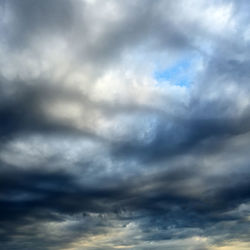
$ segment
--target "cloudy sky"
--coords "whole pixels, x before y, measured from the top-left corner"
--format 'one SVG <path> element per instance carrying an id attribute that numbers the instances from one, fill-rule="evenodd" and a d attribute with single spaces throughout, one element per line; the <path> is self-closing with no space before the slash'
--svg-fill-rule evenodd
<path id="1" fill-rule="evenodd" d="M 141 250 L 250 250 L 250 30 L 250 4 L 246 0 L 0 0 L 0 250 L 107 250 L 118 249 Z"/>

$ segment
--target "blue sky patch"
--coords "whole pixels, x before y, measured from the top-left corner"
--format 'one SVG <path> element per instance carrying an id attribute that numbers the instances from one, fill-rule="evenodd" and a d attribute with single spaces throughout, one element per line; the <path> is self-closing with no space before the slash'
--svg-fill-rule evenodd
<path id="1" fill-rule="evenodd" d="M 175 64 L 169 67 L 162 70 L 156 71 L 154 74 L 154 78 L 160 83 L 167 81 L 175 85 L 184 86 L 189 86 L 192 80 L 193 80 L 194 72 L 192 69 L 193 60 L 185 58 L 185 59 L 180 60 Z"/>

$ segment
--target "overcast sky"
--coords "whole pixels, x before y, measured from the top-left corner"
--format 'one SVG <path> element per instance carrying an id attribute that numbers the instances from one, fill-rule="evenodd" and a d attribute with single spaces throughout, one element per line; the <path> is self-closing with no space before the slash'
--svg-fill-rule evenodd
<path id="1" fill-rule="evenodd" d="M 250 3 L 246 0 L 0 0 L 0 250 L 110 250 L 114 249 L 147 250 L 250 250 L 250 45 Z"/>

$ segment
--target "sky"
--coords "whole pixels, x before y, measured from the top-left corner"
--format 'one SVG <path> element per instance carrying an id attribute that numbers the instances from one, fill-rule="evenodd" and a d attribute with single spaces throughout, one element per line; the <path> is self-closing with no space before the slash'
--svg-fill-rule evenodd
<path id="1" fill-rule="evenodd" d="M 250 179 L 250 22 L 249 1 L 244 0 L 33 0 L 0 0 L 0 250 L 108 250 L 117 249 L 140 250 L 250 250 Z"/>

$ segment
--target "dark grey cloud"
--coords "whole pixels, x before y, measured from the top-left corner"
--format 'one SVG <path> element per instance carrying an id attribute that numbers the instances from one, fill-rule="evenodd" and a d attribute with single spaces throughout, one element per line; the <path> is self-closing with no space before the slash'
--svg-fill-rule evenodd
<path id="1" fill-rule="evenodd" d="M 22 248 L 29 247 L 36 247 L 36 241 L 27 243 L 28 239 L 34 238 L 39 240 L 40 227 L 45 223 L 65 223 L 69 221 L 69 225 L 55 236 L 53 230 L 50 235 L 43 235 L 49 239 L 43 243 L 42 247 L 49 248 L 53 245 L 59 248 L 84 235 L 102 233 L 110 227 L 114 227 L 111 222 L 114 218 L 125 225 L 130 221 L 137 221 L 142 231 L 142 238 L 145 242 L 186 238 L 198 234 L 204 236 L 213 236 L 223 232 L 230 239 L 247 239 L 248 231 L 244 215 L 231 215 L 226 213 L 236 209 L 238 204 L 242 204 L 249 200 L 249 175 L 234 175 L 234 182 L 225 184 L 224 179 L 232 180 L 232 176 L 224 176 L 220 178 L 212 178 L 213 183 L 211 187 L 211 180 L 204 178 L 202 183 L 207 186 L 205 191 L 193 196 L 188 189 L 193 180 L 201 178 L 199 168 L 193 168 L 189 166 L 189 168 L 171 170 L 158 176 L 142 177 L 131 179 L 112 188 L 89 188 L 81 184 L 77 184 L 75 177 L 62 172 L 46 172 L 42 170 L 32 171 L 21 171 L 15 170 L 2 172 L 1 187 L 3 194 L 1 198 L 1 220 L 3 224 L 1 236 L 3 248 L 10 249 L 16 245 Z M 228 227 L 220 228 L 224 225 L 231 222 L 238 224 L 228 232 Z M 77 219 L 73 217 L 73 223 L 70 227 L 70 216 L 76 215 Z M 90 216 L 94 213 L 98 214 L 97 218 Z M 236 227 L 242 227 L 243 232 Z M 18 238 L 25 239 L 21 242 Z"/>
<path id="2" fill-rule="evenodd" d="M 34 86 L 27 86 L 27 83 L 22 80 L 18 79 L 13 82 L 11 82 L 3 78 L 2 81 L 1 86 L 4 90 L 4 86 L 11 85 L 20 85 L 11 94 L 2 92 L 1 98 L 0 117 L 1 121 L 0 130 L 0 135 L 3 141 L 9 140 L 14 136 L 33 133 L 51 133 L 60 134 L 62 133 L 74 135 L 83 134 L 87 137 L 99 140 L 103 139 L 90 131 L 80 131 L 74 128 L 70 124 L 64 123 L 60 123 L 57 121 L 50 118 L 43 107 L 44 104 L 59 98 L 64 100 L 79 99 L 79 95 L 70 90 L 66 91 L 62 89 L 59 90 L 49 84 L 46 79 L 41 79 L 37 82 L 33 82 Z M 87 97 L 80 97 L 85 99 L 81 101 L 82 105 L 93 106 Z M 54 106 L 52 102 L 50 106 Z"/>
<path id="3" fill-rule="evenodd" d="M 72 1 L 38 1 L 40 2 L 29 0 L 20 2 L 20 1 L 3 1 L 2 5 L 4 6 L 3 20 L 10 18 L 10 23 L 7 24 L 11 29 L 7 31 L 7 41 L 11 47 L 11 49 L 21 49 L 31 45 L 34 38 L 38 41 L 45 36 L 59 36 L 65 33 L 65 31 L 70 32 L 74 25 L 75 19 L 77 19 L 77 9 Z"/>

